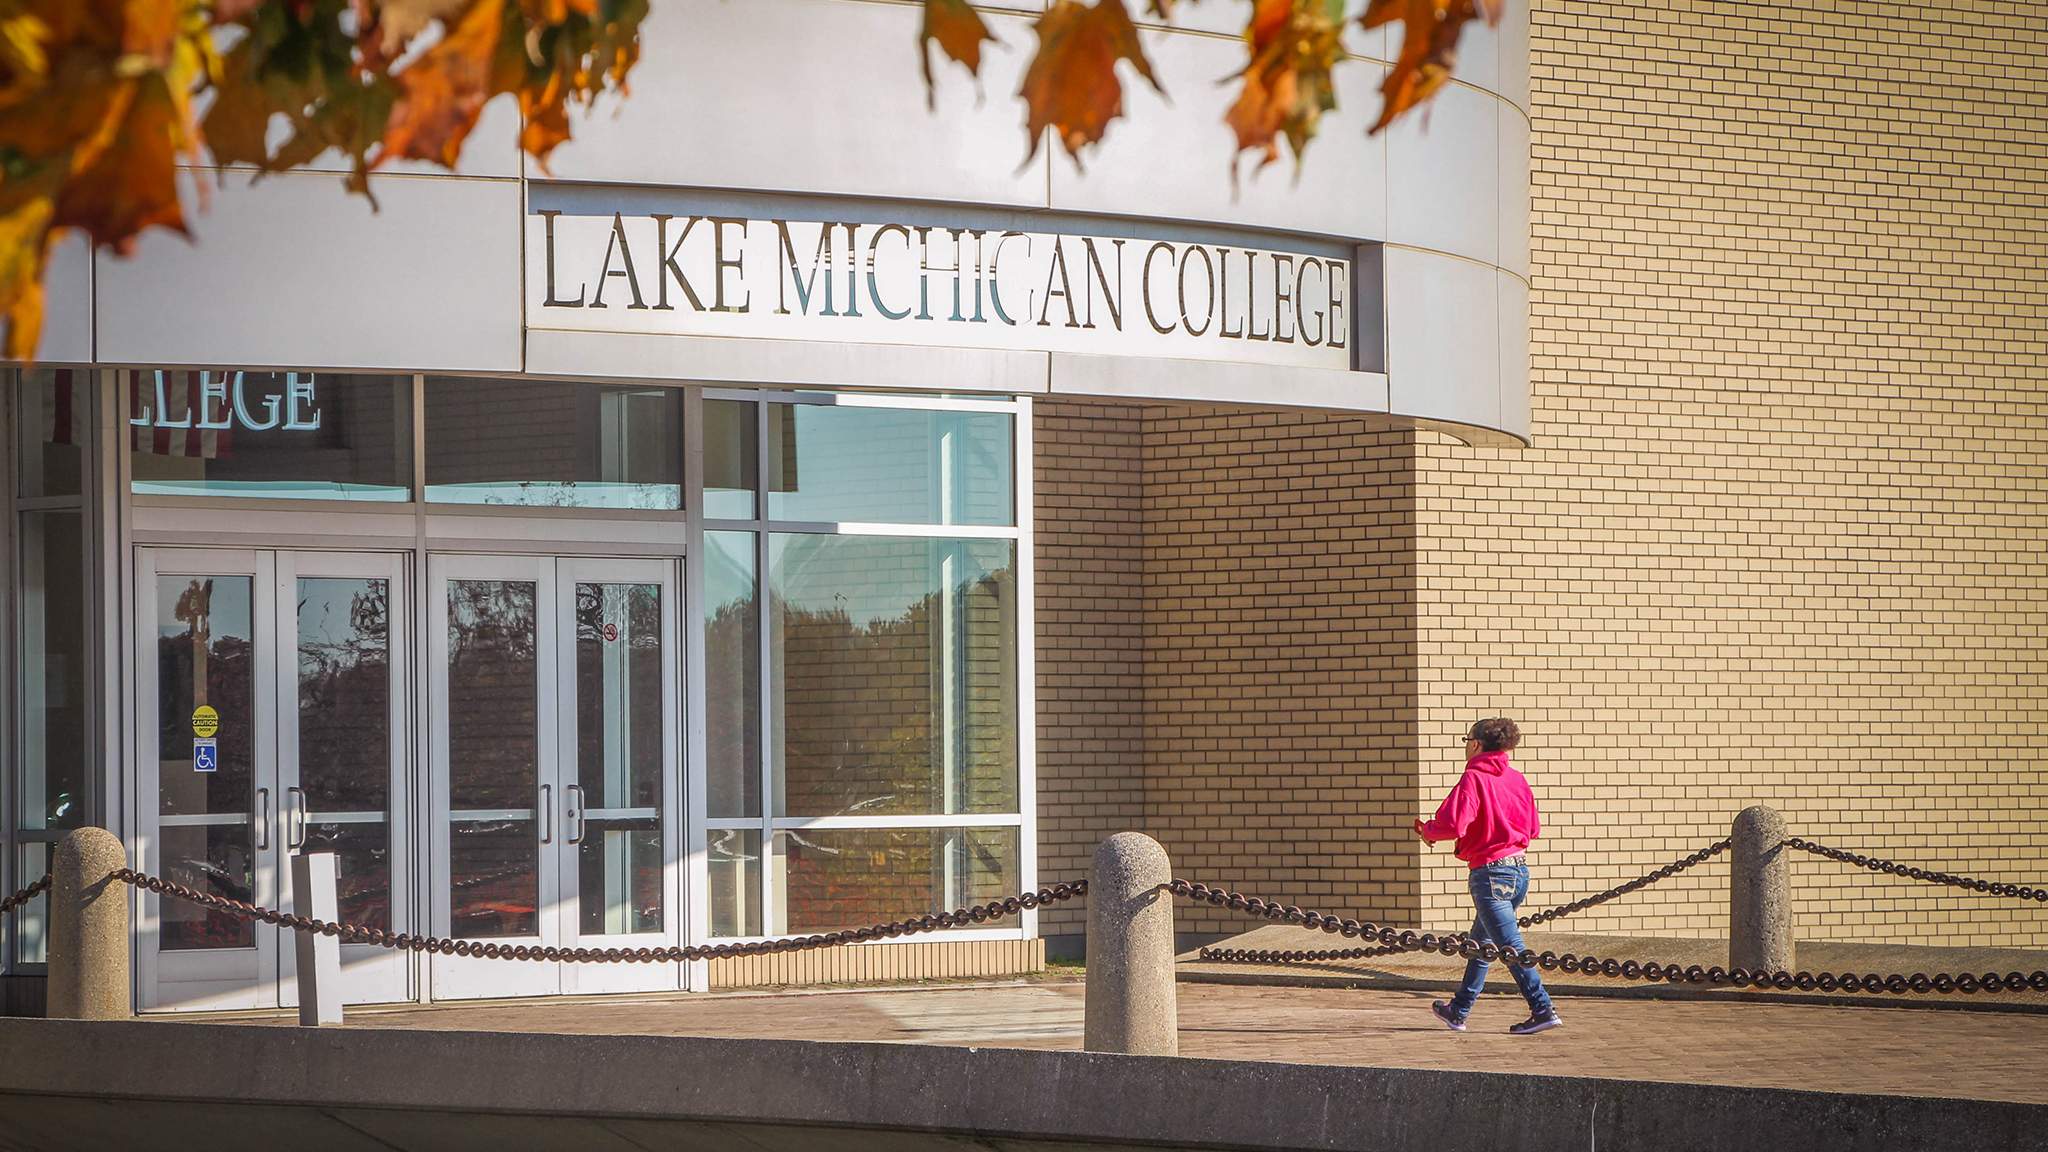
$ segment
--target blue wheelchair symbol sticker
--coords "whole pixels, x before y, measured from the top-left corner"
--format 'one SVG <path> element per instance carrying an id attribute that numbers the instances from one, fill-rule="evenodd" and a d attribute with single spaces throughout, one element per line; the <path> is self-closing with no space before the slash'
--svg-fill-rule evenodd
<path id="1" fill-rule="evenodd" d="M 218 755 L 217 740 L 209 738 L 194 738 L 193 743 L 193 768 L 195 772 L 208 773 L 216 771 L 218 766 Z"/>

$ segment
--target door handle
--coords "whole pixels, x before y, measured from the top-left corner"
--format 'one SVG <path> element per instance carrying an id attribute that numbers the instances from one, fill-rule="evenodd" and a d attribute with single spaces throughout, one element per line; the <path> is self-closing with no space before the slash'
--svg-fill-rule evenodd
<path id="1" fill-rule="evenodd" d="M 567 805 L 566 815 L 574 820 L 573 832 L 567 839 L 568 844 L 580 844 L 583 838 L 585 821 L 583 806 L 583 788 L 579 785 L 574 784 L 565 786 L 565 801 Z"/>
<path id="2" fill-rule="evenodd" d="M 287 850 L 295 850 L 303 848 L 305 844 L 308 818 L 305 793 L 302 787 L 294 786 L 285 790 L 286 801 L 290 811 L 287 821 Z"/>
<path id="3" fill-rule="evenodd" d="M 257 794 L 259 811 L 256 822 L 257 850 L 267 852 L 270 848 L 270 790 L 266 788 L 257 788 Z"/>
<path id="4" fill-rule="evenodd" d="M 552 786 L 543 783 L 540 787 L 541 799 L 540 805 L 541 821 L 541 844 L 553 843 Z"/>

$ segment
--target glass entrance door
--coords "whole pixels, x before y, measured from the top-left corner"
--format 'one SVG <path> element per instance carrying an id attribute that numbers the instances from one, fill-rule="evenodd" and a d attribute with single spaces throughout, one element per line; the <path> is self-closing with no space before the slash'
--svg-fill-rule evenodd
<path id="1" fill-rule="evenodd" d="M 383 927 L 405 923 L 404 795 L 404 567 L 399 556 L 140 548 L 137 554 L 137 854 L 143 870 L 228 898 L 290 909 L 289 854 L 301 850 L 338 851 L 343 919 Z M 294 950 L 274 928 L 145 893 L 140 903 L 140 994 L 145 1009 L 272 1008 L 295 1003 Z M 409 993 L 405 957 L 367 946 L 343 945 L 344 997 L 358 1003 L 405 999 Z"/>
<path id="2" fill-rule="evenodd" d="M 600 948 L 656 947 L 672 942 L 680 871 L 675 819 L 671 818 L 678 771 L 678 726 L 670 721 L 682 699 L 677 677 L 673 565 L 662 561 L 562 561 L 558 566 L 560 630 L 565 645 L 559 666 L 561 774 L 566 823 L 562 846 L 561 936 L 569 946 Z M 564 965 L 561 989 L 568 993 L 678 988 L 679 966 Z"/>
<path id="3" fill-rule="evenodd" d="M 678 701 L 674 564 L 664 561 L 560 560 L 538 557 L 437 556 L 431 559 L 430 706 L 433 783 L 433 932 L 515 946 L 652 947 L 674 942 L 679 878 L 675 804 Z M 586 966 L 442 956 L 430 960 L 436 999 L 677 988 L 680 965 Z"/>
<path id="4" fill-rule="evenodd" d="M 404 557 L 394 554 L 277 553 L 276 560 L 277 635 L 288 639 L 278 658 L 281 681 L 277 788 L 284 846 L 288 853 L 332 852 L 338 860 L 337 916 L 344 922 L 390 930 L 413 923 L 406 857 L 411 843 L 406 765 L 410 683 L 405 673 L 412 632 Z M 410 956 L 398 950 L 345 942 L 340 945 L 343 1002 L 374 1003 L 410 999 Z M 297 1005 L 296 948 L 286 939 L 280 951 L 281 1004 Z M 287 908 L 295 905 L 288 874 L 279 878 Z"/>

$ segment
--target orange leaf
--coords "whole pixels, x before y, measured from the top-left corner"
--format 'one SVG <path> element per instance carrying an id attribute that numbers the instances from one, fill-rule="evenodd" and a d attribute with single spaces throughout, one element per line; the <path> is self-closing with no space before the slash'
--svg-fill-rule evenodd
<path id="1" fill-rule="evenodd" d="M 39 340 L 45 301 L 42 283 L 53 238 L 51 223 L 55 208 L 50 193 L 58 181 L 46 175 L 32 189 L 17 184 L 6 189 L 7 206 L 0 209 L 0 319 L 6 323 L 6 339 L 0 343 L 0 356 L 17 361 L 32 360 Z"/>
<path id="2" fill-rule="evenodd" d="M 103 55 L 75 50 L 60 52 L 34 97 L 0 112 L 0 147 L 30 158 L 56 157 L 71 152 L 83 153 L 78 162 L 83 163 L 112 141 L 131 94 L 129 85 L 114 78 L 111 61 Z"/>
<path id="3" fill-rule="evenodd" d="M 497 88 L 493 82 L 505 20 L 505 0 L 474 0 L 443 39 L 395 77 L 402 93 L 387 122 L 380 161 L 399 158 L 431 160 L 453 169 L 459 157 L 461 147 L 484 105 Z"/>
<path id="4" fill-rule="evenodd" d="M 406 43 L 437 20 L 444 21 L 454 17 L 469 0 L 359 0 L 359 8 L 368 8 L 375 16 L 374 25 L 378 38 L 378 51 L 384 59 L 395 59 L 401 54 Z"/>
<path id="5" fill-rule="evenodd" d="M 982 43 L 996 41 L 979 14 L 966 0 L 924 0 L 920 39 L 921 64 L 929 102 L 936 102 L 931 52 L 934 42 L 951 59 L 964 65 L 970 73 L 979 76 Z"/>
<path id="6" fill-rule="evenodd" d="M 188 235 L 176 181 L 179 157 L 192 147 L 185 110 L 163 73 L 150 73 L 130 82 L 132 93 L 113 141 L 90 162 L 75 171 L 57 198 L 54 224 L 84 228 L 95 240 L 125 255 L 132 251 L 137 236 L 145 227 L 162 226 Z"/>
<path id="7" fill-rule="evenodd" d="M 522 149 L 537 159 L 546 171 L 545 159 L 553 149 L 570 138 L 571 130 L 567 112 L 567 82 L 558 71 L 550 74 L 548 81 L 537 93 L 530 89 L 521 91 L 520 100 L 524 126 L 519 140 Z"/>
<path id="8" fill-rule="evenodd" d="M 1056 0 L 1036 24 L 1040 47 L 1026 72 L 1020 94 L 1027 101 L 1031 157 L 1036 154 L 1043 131 L 1050 126 L 1070 155 L 1078 162 L 1081 149 L 1100 140 L 1110 121 L 1122 115 L 1122 86 L 1115 69 L 1118 61 L 1125 60 L 1157 90 L 1162 91 L 1122 0 L 1096 0 L 1090 5 L 1077 0 Z"/>
<path id="9" fill-rule="evenodd" d="M 1383 104 L 1381 115 L 1369 131 L 1377 134 L 1403 113 L 1431 97 L 1449 79 L 1463 26 L 1470 20 L 1483 17 L 1491 26 L 1498 23 L 1505 10 L 1505 0 L 1371 0 L 1359 23 L 1368 28 L 1399 22 L 1404 26 L 1401 52 L 1382 86 Z"/>
<path id="10" fill-rule="evenodd" d="M 121 52 L 126 56 L 144 59 L 159 66 L 169 63 L 180 29 L 190 5 L 183 0 L 121 0 L 122 30 Z"/>
<path id="11" fill-rule="evenodd" d="M 1340 0 L 1257 0 L 1245 34 L 1251 56 L 1241 75 L 1244 86 L 1225 119 L 1236 132 L 1239 153 L 1262 149 L 1261 168 L 1278 158 L 1278 138 L 1285 134 L 1297 163 L 1318 128 L 1321 114 L 1337 107 L 1332 72 L 1342 54 L 1343 8 Z"/>
<path id="12" fill-rule="evenodd" d="M 254 39 L 245 38 L 222 59 L 220 74 L 213 86 L 214 98 L 203 121 L 206 141 L 216 163 L 265 166 L 269 158 L 268 129 L 274 114 L 279 111 L 263 83 L 253 74 Z"/>

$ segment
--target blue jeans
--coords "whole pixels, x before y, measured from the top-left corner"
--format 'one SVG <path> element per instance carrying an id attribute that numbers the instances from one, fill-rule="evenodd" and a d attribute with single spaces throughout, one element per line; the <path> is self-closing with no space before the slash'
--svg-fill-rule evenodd
<path id="1" fill-rule="evenodd" d="M 1490 941 L 1505 949 L 1522 950 L 1523 943 L 1517 923 L 1517 910 L 1527 896 L 1530 876 L 1526 865 L 1512 865 L 1502 862 L 1470 870 L 1469 887 L 1478 912 L 1471 933 L 1474 941 Z M 1468 964 L 1462 984 L 1450 1002 L 1450 1011 L 1462 1020 L 1471 1010 L 1485 984 L 1490 962 L 1474 957 Z M 1513 965 L 1509 970 L 1535 1016 L 1545 1016 L 1554 1009 L 1536 968 Z"/>

